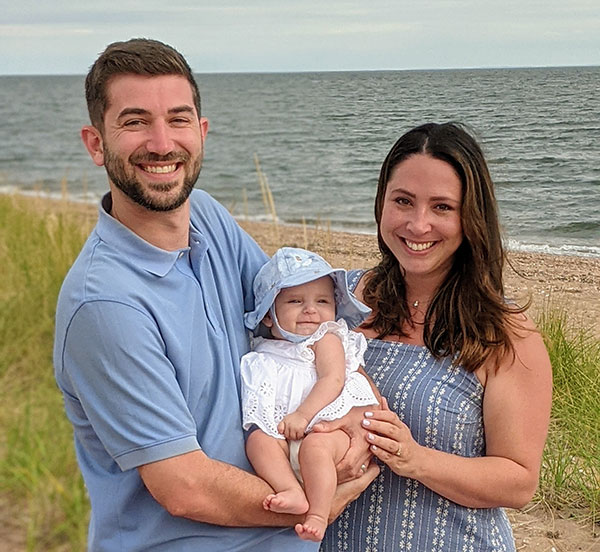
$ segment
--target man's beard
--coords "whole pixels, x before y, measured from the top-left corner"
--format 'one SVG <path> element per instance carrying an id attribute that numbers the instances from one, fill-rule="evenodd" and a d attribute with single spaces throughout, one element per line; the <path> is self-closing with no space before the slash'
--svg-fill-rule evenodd
<path id="1" fill-rule="evenodd" d="M 137 204 L 149 210 L 162 212 L 174 210 L 182 205 L 190 195 L 198 178 L 202 163 L 202 155 L 198 156 L 191 165 L 191 171 L 185 174 L 183 184 L 178 194 L 173 196 L 160 193 L 167 192 L 177 186 L 177 182 L 166 182 L 161 184 L 157 183 L 146 189 L 134 174 L 127 174 L 124 162 L 109 149 L 105 145 L 104 152 L 104 165 L 109 178 L 114 183 L 116 187 Z M 163 156 L 153 153 L 139 154 L 130 156 L 129 162 L 132 166 L 144 162 L 150 163 L 163 162 L 177 162 L 187 164 L 190 160 L 189 154 L 181 152 L 173 152 Z"/>

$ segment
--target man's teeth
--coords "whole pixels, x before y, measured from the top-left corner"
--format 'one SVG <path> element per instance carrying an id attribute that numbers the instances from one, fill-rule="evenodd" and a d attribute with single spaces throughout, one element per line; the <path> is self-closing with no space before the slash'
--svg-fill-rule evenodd
<path id="1" fill-rule="evenodd" d="M 161 166 L 143 166 L 144 171 L 150 173 L 161 174 L 173 172 L 176 170 L 176 164 L 171 164 L 173 165 Z"/>
<path id="2" fill-rule="evenodd" d="M 433 246 L 435 242 L 431 241 L 430 242 L 418 243 L 405 240 L 406 245 L 412 250 L 415 251 L 421 251 L 429 248 Z"/>

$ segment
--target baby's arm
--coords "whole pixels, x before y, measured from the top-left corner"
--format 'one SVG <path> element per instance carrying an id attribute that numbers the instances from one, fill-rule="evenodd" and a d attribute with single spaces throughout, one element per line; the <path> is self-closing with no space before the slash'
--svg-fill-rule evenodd
<path id="1" fill-rule="evenodd" d="M 308 395 L 298 409 L 284 417 L 278 426 L 278 430 L 288 439 L 301 439 L 304 435 L 305 430 L 310 421 L 319 411 L 334 400 L 342 391 L 345 380 L 345 352 L 340 338 L 332 333 L 327 333 L 322 338 L 312 345 L 314 352 L 318 379 Z"/>

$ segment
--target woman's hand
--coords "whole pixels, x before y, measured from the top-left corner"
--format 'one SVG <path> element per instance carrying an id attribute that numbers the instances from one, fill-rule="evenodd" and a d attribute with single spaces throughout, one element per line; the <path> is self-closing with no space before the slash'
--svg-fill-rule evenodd
<path id="1" fill-rule="evenodd" d="M 418 479 L 419 458 L 422 447 L 413 438 L 407 425 L 402 422 L 395 413 L 388 409 L 387 401 L 383 397 L 381 410 L 366 411 L 362 423 L 363 427 L 368 431 L 366 438 L 370 446 L 370 452 L 390 467 L 393 472 L 401 476 Z"/>
<path id="2" fill-rule="evenodd" d="M 361 422 L 364 418 L 364 411 L 373 411 L 378 407 L 377 405 L 368 407 L 353 407 L 350 412 L 340 419 L 328 422 L 320 422 L 313 427 L 313 431 L 318 432 L 329 432 L 340 429 L 346 433 L 350 440 L 350 445 L 348 450 L 342 459 L 336 466 L 338 478 L 338 482 L 341 483 L 361 477 L 366 472 L 373 454 L 370 452 L 368 443 L 366 440 L 366 431 L 361 426 Z"/>

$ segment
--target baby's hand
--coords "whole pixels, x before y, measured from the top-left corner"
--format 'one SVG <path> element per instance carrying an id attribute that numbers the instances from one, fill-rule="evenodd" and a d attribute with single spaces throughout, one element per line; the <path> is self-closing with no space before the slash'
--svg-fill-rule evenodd
<path id="1" fill-rule="evenodd" d="M 308 426 L 309 420 L 297 411 L 296 411 L 284 417 L 278 425 L 278 429 L 279 433 L 284 435 L 289 440 L 297 440 L 303 438 L 305 433 L 306 427 Z"/>

